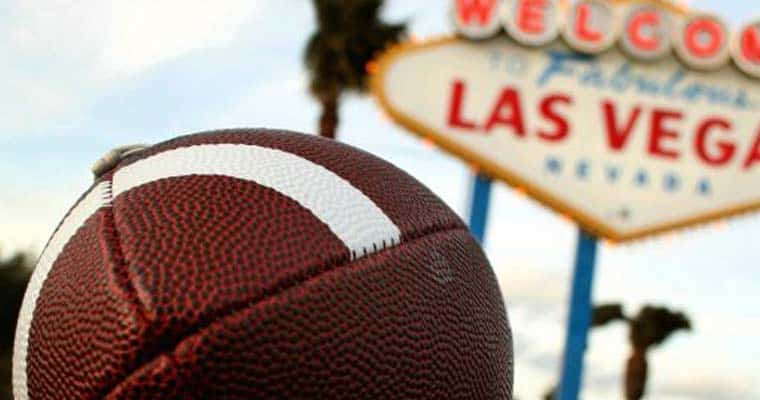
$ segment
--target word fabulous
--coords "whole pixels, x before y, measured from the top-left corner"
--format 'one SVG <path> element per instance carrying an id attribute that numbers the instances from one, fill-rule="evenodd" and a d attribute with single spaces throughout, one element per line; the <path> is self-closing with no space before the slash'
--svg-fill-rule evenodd
<path id="1" fill-rule="evenodd" d="M 539 47 L 548 44 L 561 36 L 572 49 L 586 54 L 598 54 L 617 44 L 631 57 L 643 61 L 655 61 L 667 56 L 673 51 L 690 68 L 707 71 L 716 70 L 728 64 L 731 58 L 738 67 L 746 73 L 760 79 L 760 21 L 749 23 L 732 36 L 726 24 L 714 15 L 702 13 L 688 13 L 675 7 L 663 7 L 651 2 L 636 2 L 627 6 L 617 6 L 606 0 L 579 0 L 564 9 L 556 0 L 455 0 L 453 12 L 455 26 L 459 34 L 469 39 L 483 39 L 491 37 L 503 30 L 516 41 L 522 45 Z"/>

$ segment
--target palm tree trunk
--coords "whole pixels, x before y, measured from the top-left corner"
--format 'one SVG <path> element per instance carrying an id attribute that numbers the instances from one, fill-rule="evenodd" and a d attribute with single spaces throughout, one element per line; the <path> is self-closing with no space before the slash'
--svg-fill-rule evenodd
<path id="1" fill-rule="evenodd" d="M 639 400 L 643 398 L 645 391 L 647 376 L 647 370 L 646 349 L 634 348 L 632 353 L 627 362 L 625 378 L 625 396 L 626 400 Z"/>
<path id="2" fill-rule="evenodd" d="M 325 96 L 320 99 L 321 107 L 322 105 L 322 112 L 320 118 L 320 136 L 331 139 L 335 139 L 339 122 L 338 107 L 339 106 L 338 95 L 334 96 Z"/>

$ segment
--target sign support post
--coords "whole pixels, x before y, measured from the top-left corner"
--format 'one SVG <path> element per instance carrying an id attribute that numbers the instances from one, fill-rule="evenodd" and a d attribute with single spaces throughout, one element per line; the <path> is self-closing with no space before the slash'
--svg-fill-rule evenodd
<path id="1" fill-rule="evenodd" d="M 592 314 L 591 296 L 597 246 L 597 238 L 579 227 L 574 272 L 572 283 L 571 294 L 561 378 L 558 394 L 558 400 L 577 400 L 581 388 L 583 369 L 583 361 Z"/>
<path id="2" fill-rule="evenodd" d="M 491 179 L 487 176 L 482 174 L 475 174 L 473 181 L 473 185 L 470 208 L 469 223 L 470 229 L 472 233 L 481 244 L 483 244 L 485 235 L 492 183 Z"/>

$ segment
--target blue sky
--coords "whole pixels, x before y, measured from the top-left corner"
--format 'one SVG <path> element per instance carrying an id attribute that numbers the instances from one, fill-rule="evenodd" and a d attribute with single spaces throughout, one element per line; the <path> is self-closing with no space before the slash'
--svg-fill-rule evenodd
<path id="1" fill-rule="evenodd" d="M 5 186 L 0 193 L 0 244 L 5 252 L 14 249 L 39 250 L 61 216 L 91 180 L 89 166 L 105 151 L 121 144 L 158 142 L 183 133 L 227 127 L 260 126 L 313 132 L 319 108 L 307 95 L 300 51 L 314 24 L 309 2 L 302 0 L 233 0 L 206 2 L 135 0 L 128 2 L 91 2 L 2 0 L 0 4 L 0 72 L 0 174 Z M 756 257 L 760 235 L 760 216 L 747 216 L 630 245 L 602 246 L 594 292 L 595 301 L 622 301 L 631 313 L 646 303 L 662 303 L 687 311 L 694 320 L 696 332 L 678 335 L 652 355 L 652 398 L 671 400 L 759 398 L 756 340 L 760 335 L 760 301 L 755 291 L 760 275 Z M 573 225 L 538 204 L 500 186 L 495 191 L 486 248 L 504 290 L 516 336 L 517 373 L 516 391 L 522 399 L 535 399 L 555 379 L 564 330 L 565 302 L 576 233 Z M 371 99 L 349 96 L 342 107 L 341 140 L 373 152 L 411 172 L 462 214 L 466 211 L 469 170 L 455 159 L 425 146 L 386 119 Z M 619 377 L 627 350 L 625 329 L 612 326 L 592 335 L 584 398 L 593 399 L 619 398 Z M 385 9 L 387 19 L 411 21 L 412 32 L 423 38 L 449 33 L 446 2 L 392 0 Z M 691 1 L 693 7 L 717 12 L 736 25 L 752 12 L 742 0 L 709 1 Z"/>

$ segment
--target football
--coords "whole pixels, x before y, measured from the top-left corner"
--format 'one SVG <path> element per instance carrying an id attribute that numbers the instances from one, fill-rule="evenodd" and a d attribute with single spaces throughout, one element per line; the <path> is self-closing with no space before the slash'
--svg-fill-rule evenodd
<path id="1" fill-rule="evenodd" d="M 331 140 L 289 132 L 266 130 L 226 130 L 189 135 L 146 148 L 136 147 L 115 153 L 98 163 L 95 181 L 65 216 L 44 249 L 28 287 L 17 326 L 14 353 L 13 380 L 15 400 L 184 399 L 510 399 L 512 390 L 512 339 L 503 300 L 494 274 L 481 248 L 458 216 L 430 191 L 405 172 L 365 152 Z"/>

